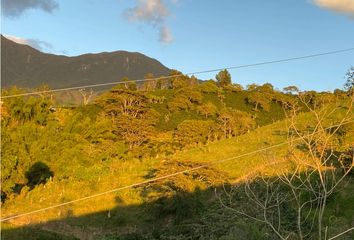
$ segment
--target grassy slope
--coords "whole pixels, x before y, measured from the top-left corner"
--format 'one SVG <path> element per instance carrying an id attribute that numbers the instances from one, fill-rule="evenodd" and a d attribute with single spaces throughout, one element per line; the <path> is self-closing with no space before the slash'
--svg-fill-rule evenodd
<path id="1" fill-rule="evenodd" d="M 102 236 L 111 232 L 124 231 L 131 226 L 141 226 L 150 218 L 138 208 L 130 209 L 129 206 L 138 206 L 147 202 L 141 194 L 141 189 L 130 189 L 113 194 L 103 196 L 71 205 L 24 217 L 13 221 L 17 225 L 26 225 L 30 223 L 38 223 L 70 217 L 64 221 L 66 225 L 65 231 L 70 233 L 70 229 L 77 229 L 71 233 L 77 237 L 86 232 L 95 232 Z M 29 192 L 24 192 L 13 200 L 6 203 L 3 207 L 3 215 L 7 216 L 21 212 L 25 212 L 76 199 L 93 194 L 145 180 L 145 176 L 152 170 L 160 167 L 161 159 L 153 159 L 143 161 L 133 160 L 122 162 L 115 161 L 102 163 L 109 171 L 99 172 L 88 181 L 73 182 L 69 180 L 58 182 L 54 180 L 45 185 L 39 186 Z M 259 128 L 254 131 L 242 136 L 213 143 L 206 146 L 182 152 L 167 160 L 186 161 L 197 163 L 206 163 L 211 161 L 233 157 L 282 142 L 286 141 L 286 121 L 280 121 L 273 124 Z M 213 166 L 216 170 L 228 173 L 229 179 L 223 180 L 233 182 L 250 174 L 255 174 L 259 171 L 271 174 L 276 168 L 268 163 L 263 152 Z M 308 112 L 299 116 L 298 123 L 305 129 L 313 119 Z M 340 118 L 343 109 L 333 114 L 331 118 L 326 119 L 327 124 L 330 125 Z M 281 156 L 286 150 L 286 145 L 266 152 Z M 75 216 L 80 216 L 96 212 L 101 212 L 93 217 L 72 219 Z M 111 214 L 117 216 L 114 221 L 107 221 L 107 213 L 112 209 Z M 45 232 L 38 232 L 38 234 L 48 234 Z M 12 236 L 7 239 L 17 239 Z M 41 239 L 35 237 L 31 239 Z"/>

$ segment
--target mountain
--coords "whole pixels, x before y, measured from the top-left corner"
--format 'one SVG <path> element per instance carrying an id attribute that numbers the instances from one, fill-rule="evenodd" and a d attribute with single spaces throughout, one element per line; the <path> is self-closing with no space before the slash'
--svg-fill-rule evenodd
<path id="1" fill-rule="evenodd" d="M 152 73 L 156 76 L 160 76 L 168 74 L 170 70 L 155 59 L 146 56 L 140 53 L 123 51 L 107 52 L 92 54 L 86 54 L 72 57 L 43 53 L 29 46 L 16 43 L 1 35 L 1 71 L 2 79 L 1 86 L 4 88 L 14 86 L 29 88 L 37 87 L 44 83 L 53 88 L 73 87 L 83 85 L 97 84 L 118 81 L 125 77 L 132 79 L 142 79 L 146 73 Z"/>

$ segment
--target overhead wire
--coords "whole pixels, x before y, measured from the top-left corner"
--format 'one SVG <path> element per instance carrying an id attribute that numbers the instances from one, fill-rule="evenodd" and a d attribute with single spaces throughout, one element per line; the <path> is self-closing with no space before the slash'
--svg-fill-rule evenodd
<path id="1" fill-rule="evenodd" d="M 69 201 L 62 203 L 24 213 L 18 214 L 0 219 L 0 222 L 3 222 L 22 217 L 45 211 L 56 208 L 75 203 L 94 198 L 116 192 L 131 188 L 140 186 L 166 179 L 179 175 L 191 172 L 214 165 L 248 156 L 281 146 L 288 144 L 288 143 L 301 140 L 303 137 L 298 138 L 286 141 L 266 147 L 253 151 L 236 156 L 219 160 L 212 161 L 208 163 L 192 168 L 184 170 L 163 176 L 136 183 L 116 188 L 106 191 L 88 196 Z M 332 128 L 351 123 L 353 123 L 354 121 L 346 121 L 338 125 L 334 125 L 326 128 L 324 130 L 332 129 Z"/>
<path id="2" fill-rule="evenodd" d="M 303 59 L 313 58 L 322 56 L 335 54 L 353 51 L 354 48 L 347 48 L 343 49 L 320 53 L 289 58 L 274 60 L 267 61 L 249 64 L 234 66 L 224 67 L 206 70 L 186 73 L 187 74 L 174 74 L 174 75 L 158 77 L 142 79 L 138 79 L 126 81 L 119 81 L 104 83 L 85 85 L 56 89 L 39 91 L 23 93 L 4 96 L 0 97 L 2 99 L 34 95 L 59 92 L 74 90 L 99 87 L 116 85 L 121 84 L 141 82 L 161 80 L 188 75 L 188 76 L 193 75 L 197 75 L 207 73 L 215 72 L 223 70 L 228 70 L 246 68 L 258 66 L 278 63 L 298 60 Z"/>

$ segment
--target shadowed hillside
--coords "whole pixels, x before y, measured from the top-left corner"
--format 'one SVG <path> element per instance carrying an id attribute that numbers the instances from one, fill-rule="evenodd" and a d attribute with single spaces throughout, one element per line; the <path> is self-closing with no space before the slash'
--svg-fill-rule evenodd
<path id="1" fill-rule="evenodd" d="M 87 54 L 71 57 L 43 53 L 29 46 L 18 44 L 2 36 L 1 37 L 1 63 L 2 87 L 9 87 L 13 86 L 31 88 L 37 87 L 44 83 L 48 85 L 52 88 L 58 88 L 103 83 L 118 81 L 124 77 L 128 77 L 132 79 L 138 79 L 142 78 L 148 73 L 152 73 L 156 76 L 168 75 L 169 69 L 156 60 L 148 57 L 140 53 L 122 51 L 98 53 L 99 54 Z"/>

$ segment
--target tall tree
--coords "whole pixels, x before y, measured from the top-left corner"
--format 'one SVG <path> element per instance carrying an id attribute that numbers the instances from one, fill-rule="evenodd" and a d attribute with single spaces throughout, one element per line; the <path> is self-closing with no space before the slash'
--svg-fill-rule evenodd
<path id="1" fill-rule="evenodd" d="M 122 89 L 113 89 L 107 93 L 102 96 L 96 101 L 101 105 L 105 111 L 107 115 L 113 116 L 117 116 L 122 115 L 134 117 L 139 117 L 147 111 L 147 107 L 148 99 L 145 95 L 140 92 Z"/>
<path id="2" fill-rule="evenodd" d="M 221 87 L 225 87 L 231 85 L 231 76 L 229 72 L 226 69 L 221 71 L 216 75 L 216 79 L 217 81 L 219 86 Z"/>
<path id="3" fill-rule="evenodd" d="M 350 93 L 353 92 L 354 88 L 354 67 L 351 67 L 346 74 L 346 83 L 344 85 L 344 89 Z"/>

